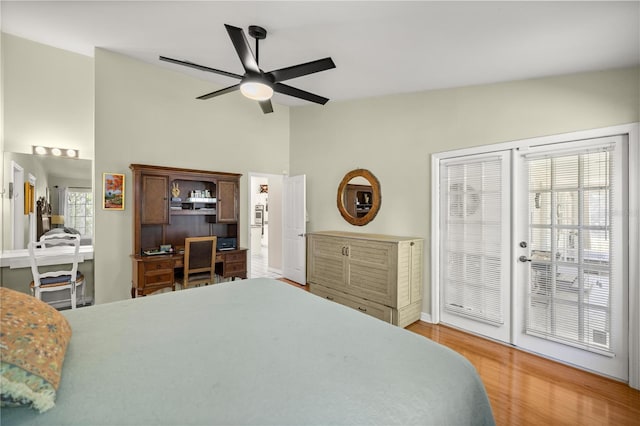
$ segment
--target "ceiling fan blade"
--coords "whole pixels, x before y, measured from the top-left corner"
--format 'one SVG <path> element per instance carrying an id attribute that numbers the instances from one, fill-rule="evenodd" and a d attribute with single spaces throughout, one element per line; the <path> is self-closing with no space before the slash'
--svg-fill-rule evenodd
<path id="1" fill-rule="evenodd" d="M 325 105 L 330 99 L 308 92 L 280 83 L 275 83 L 273 86 L 273 90 L 276 92 L 288 95 L 312 102 Z"/>
<path id="2" fill-rule="evenodd" d="M 249 44 L 243 30 L 240 28 L 225 24 L 225 26 L 241 62 L 246 72 L 251 73 L 260 74 L 261 72 L 253 53 L 250 48 Z"/>
<path id="3" fill-rule="evenodd" d="M 186 61 L 179 60 L 162 56 L 159 57 L 160 60 L 177 64 L 193 68 L 200 70 L 205 71 L 211 72 L 234 78 L 240 79 L 244 76 L 224 71 L 196 64 Z"/>
<path id="4" fill-rule="evenodd" d="M 322 59 L 280 69 L 265 73 L 273 78 L 275 82 L 279 82 L 314 73 L 330 69 L 337 67 L 331 58 L 327 57 Z"/>
<path id="5" fill-rule="evenodd" d="M 238 90 L 240 85 L 238 84 L 237 84 L 232 86 L 219 90 L 200 96 L 195 99 L 198 99 L 203 100 L 218 96 Z"/>
<path id="6" fill-rule="evenodd" d="M 270 100 L 265 100 L 267 101 L 261 101 L 259 102 L 260 106 L 261 107 L 264 114 L 271 113 L 273 112 L 273 109 L 272 104 Z"/>

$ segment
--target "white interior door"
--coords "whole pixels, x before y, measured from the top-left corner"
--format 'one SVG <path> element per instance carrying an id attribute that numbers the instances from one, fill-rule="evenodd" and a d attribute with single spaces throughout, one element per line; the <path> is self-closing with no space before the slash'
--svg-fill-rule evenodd
<path id="1" fill-rule="evenodd" d="M 301 284 L 306 284 L 306 175 L 300 175 L 298 176 L 284 177 L 283 184 L 283 276 L 288 279 Z"/>
<path id="2" fill-rule="evenodd" d="M 11 199 L 12 225 L 12 249 L 22 249 L 26 248 L 25 243 L 24 206 L 24 169 L 14 161 L 11 162 L 12 172 L 11 180 L 13 191 Z"/>
<path id="3" fill-rule="evenodd" d="M 626 277 L 628 236 L 626 221 L 622 212 L 628 211 L 625 194 L 629 192 L 625 186 L 627 173 L 623 160 L 626 156 L 626 143 L 621 135 L 576 142 L 560 143 L 527 150 L 518 158 L 518 201 L 515 227 L 518 241 L 516 271 L 518 279 L 516 296 L 519 330 L 515 342 L 517 346 L 569 363 L 623 380 L 628 380 L 628 286 Z"/>
<path id="4" fill-rule="evenodd" d="M 440 161 L 440 246 L 439 250 L 440 290 L 440 317 L 442 322 L 502 341 L 509 342 L 511 329 L 510 299 L 511 295 L 510 274 L 510 151 L 496 153 L 472 155 Z"/>

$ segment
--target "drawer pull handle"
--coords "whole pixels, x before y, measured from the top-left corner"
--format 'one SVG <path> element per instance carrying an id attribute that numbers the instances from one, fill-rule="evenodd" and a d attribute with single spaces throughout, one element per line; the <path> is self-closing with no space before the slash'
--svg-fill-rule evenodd
<path id="1" fill-rule="evenodd" d="M 366 308 L 358 307 L 358 311 L 359 310 L 363 312 L 367 312 L 367 309 Z"/>
<path id="2" fill-rule="evenodd" d="M 333 301 L 334 299 L 334 298 L 330 296 L 326 296 L 326 299 Z"/>

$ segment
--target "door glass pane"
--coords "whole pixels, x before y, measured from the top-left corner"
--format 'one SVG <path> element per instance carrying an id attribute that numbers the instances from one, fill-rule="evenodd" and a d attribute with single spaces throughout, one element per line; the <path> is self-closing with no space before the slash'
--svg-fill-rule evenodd
<path id="1" fill-rule="evenodd" d="M 583 223 L 588 226 L 608 226 L 610 217 L 609 212 L 609 206 L 610 194 L 609 190 L 605 188 L 605 189 L 584 190 L 584 196 L 583 215 L 584 219 Z"/>
<path id="2" fill-rule="evenodd" d="M 577 188 L 579 178 L 577 172 L 579 168 L 579 156 L 575 155 L 570 156 L 558 157 L 552 159 L 551 175 L 552 187 L 555 189 L 569 188 L 570 189 Z"/>
<path id="3" fill-rule="evenodd" d="M 557 225 L 578 225 L 579 209 L 579 195 L 578 191 L 559 191 L 555 193 L 557 200 L 557 207 L 556 209 Z"/>
<path id="4" fill-rule="evenodd" d="M 575 263 L 579 262 L 579 231 L 576 229 L 568 229 L 564 228 L 562 229 L 557 229 L 556 234 L 557 235 L 556 242 L 556 249 L 555 256 L 557 261 Z"/>
<path id="5" fill-rule="evenodd" d="M 579 154 L 529 159 L 529 206 L 530 216 L 529 233 L 532 259 L 526 317 L 526 333 L 588 349 L 610 350 L 610 302 L 611 296 L 610 281 L 611 273 L 610 262 L 611 244 L 610 177 L 612 157 L 610 151 L 586 152 Z"/>
<path id="6" fill-rule="evenodd" d="M 530 216 L 530 223 L 534 224 L 551 225 L 551 192 L 538 192 L 534 190 L 529 194 Z"/>
<path id="7" fill-rule="evenodd" d="M 551 158 L 544 158 L 533 163 L 529 164 L 529 188 L 533 191 L 551 190 Z"/>
<path id="8" fill-rule="evenodd" d="M 502 276 L 503 264 L 503 221 L 509 218 L 502 218 L 503 190 L 503 173 L 501 158 L 486 158 L 481 160 L 445 165 L 442 169 L 442 212 L 441 216 L 443 240 L 442 249 L 443 260 L 442 271 L 443 293 L 442 303 L 444 311 L 459 316 L 469 317 L 498 325 L 504 323 L 504 313 L 502 304 L 503 280 Z"/>
<path id="9" fill-rule="evenodd" d="M 551 257 L 551 228 L 530 228 L 530 244 L 532 256 L 536 256 L 543 257 L 549 261 Z"/>

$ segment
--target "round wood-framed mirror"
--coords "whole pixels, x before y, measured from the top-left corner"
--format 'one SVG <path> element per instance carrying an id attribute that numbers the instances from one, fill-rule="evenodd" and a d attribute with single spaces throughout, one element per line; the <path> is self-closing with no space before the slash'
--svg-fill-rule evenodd
<path id="1" fill-rule="evenodd" d="M 340 212 L 344 219 L 352 225 L 361 226 L 366 225 L 374 219 L 380 209 L 381 203 L 381 193 L 379 181 L 369 170 L 363 169 L 356 169 L 347 173 L 342 180 L 339 185 L 337 193 L 337 205 Z"/>

